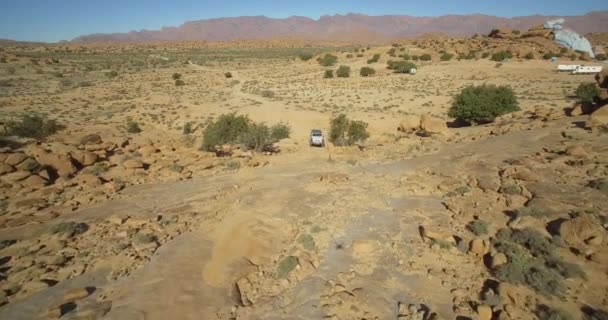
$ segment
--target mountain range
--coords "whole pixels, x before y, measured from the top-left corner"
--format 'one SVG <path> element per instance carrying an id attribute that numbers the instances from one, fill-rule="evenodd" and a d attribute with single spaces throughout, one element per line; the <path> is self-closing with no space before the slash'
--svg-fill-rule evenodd
<path id="1" fill-rule="evenodd" d="M 200 20 L 187 22 L 177 27 L 164 27 L 159 30 L 150 30 L 132 31 L 125 33 L 99 34 L 83 35 L 72 40 L 72 42 L 90 42 L 121 41 L 132 42 L 194 40 L 221 41 L 254 39 L 258 40 L 281 39 L 293 39 L 363 41 L 378 41 L 418 36 L 429 33 L 443 33 L 450 36 L 470 36 L 477 33 L 486 34 L 496 27 L 507 27 L 520 30 L 526 30 L 532 26 L 541 24 L 551 19 L 564 18 L 567 26 L 582 34 L 608 31 L 608 11 L 597 11 L 578 16 L 548 16 L 536 15 L 507 18 L 481 14 L 459 15 L 447 15 L 435 17 L 418 17 L 402 15 L 371 16 L 353 13 L 342 15 L 322 16 L 318 19 L 297 16 L 281 19 L 271 18 L 263 16 L 249 16 Z"/>

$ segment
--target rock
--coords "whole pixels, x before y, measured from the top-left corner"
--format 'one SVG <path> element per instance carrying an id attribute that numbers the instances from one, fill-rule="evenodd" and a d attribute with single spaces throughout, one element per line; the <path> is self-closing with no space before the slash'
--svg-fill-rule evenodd
<path id="1" fill-rule="evenodd" d="M 251 301 L 249 296 L 253 288 L 251 282 L 246 278 L 240 278 L 236 283 L 237 289 L 239 293 L 240 299 L 243 306 L 248 306 L 252 304 L 253 302 Z"/>
<path id="2" fill-rule="evenodd" d="M 566 147 L 565 153 L 570 156 L 578 157 L 579 158 L 583 158 L 587 156 L 587 153 L 583 147 L 579 145 L 575 145 L 567 148 Z"/>
<path id="3" fill-rule="evenodd" d="M 94 164 L 99 160 L 99 156 L 97 154 L 90 151 L 85 151 L 77 154 L 73 155 L 74 159 L 78 162 L 84 167 L 89 166 Z"/>
<path id="4" fill-rule="evenodd" d="M 478 239 L 474 239 L 470 242 L 469 251 L 472 253 L 476 255 L 481 256 L 488 252 L 490 247 L 488 241 L 484 239 L 476 238 Z"/>
<path id="5" fill-rule="evenodd" d="M 48 202 L 44 199 L 40 198 L 32 198 L 28 199 L 20 200 L 16 202 L 15 203 L 15 207 L 20 208 L 42 208 L 46 207 L 47 203 Z"/>
<path id="6" fill-rule="evenodd" d="M 89 134 L 80 139 L 80 144 L 83 145 L 90 145 L 101 144 L 102 142 L 102 138 L 97 134 Z"/>
<path id="7" fill-rule="evenodd" d="M 77 172 L 77 169 L 73 162 L 73 160 L 71 156 L 67 154 L 63 154 L 51 153 L 39 147 L 36 147 L 31 150 L 37 161 L 42 165 L 50 166 L 56 170 L 59 176 L 70 176 L 76 172 Z"/>
<path id="8" fill-rule="evenodd" d="M 231 156 L 231 157 L 236 158 L 249 158 L 249 159 L 253 158 L 253 153 L 250 151 L 234 150 Z"/>
<path id="9" fill-rule="evenodd" d="M 24 180 L 31 175 L 31 173 L 27 171 L 17 171 L 5 175 L 1 178 L 5 181 L 10 182 L 15 182 L 19 181 Z"/>
<path id="10" fill-rule="evenodd" d="M 137 159 L 126 159 L 122 164 L 125 168 L 130 169 L 135 169 L 144 168 L 144 164 L 141 160 Z"/>
<path id="11" fill-rule="evenodd" d="M 121 217 L 117 215 L 113 215 L 109 217 L 105 220 L 108 222 L 115 225 L 122 225 L 128 219 L 125 217 Z"/>
<path id="12" fill-rule="evenodd" d="M 80 173 L 80 174 L 76 176 L 74 180 L 80 185 L 95 186 L 101 185 L 102 183 L 101 179 L 97 176 L 93 174 L 87 173 Z"/>
<path id="13" fill-rule="evenodd" d="M 369 254 L 375 251 L 377 245 L 377 241 L 370 239 L 356 239 L 358 240 L 353 240 L 351 248 L 354 254 Z"/>
<path id="14" fill-rule="evenodd" d="M 4 163 L 0 163 L 0 176 L 11 172 L 15 171 L 15 168 L 10 165 Z"/>
<path id="15" fill-rule="evenodd" d="M 26 154 L 22 153 L 15 153 L 8 155 L 8 156 L 4 162 L 9 165 L 14 166 L 15 166 L 27 159 L 28 157 Z"/>
<path id="16" fill-rule="evenodd" d="M 500 252 L 493 256 L 491 265 L 492 269 L 494 269 L 498 267 L 507 263 L 508 261 L 507 257 L 504 253 Z"/>
<path id="17" fill-rule="evenodd" d="M 585 127 L 590 129 L 603 126 L 608 125 L 608 105 L 604 105 L 606 106 L 601 107 L 595 111 L 590 115 L 588 119 L 585 123 Z"/>
<path id="18" fill-rule="evenodd" d="M 47 309 L 46 316 L 49 319 L 58 319 L 65 315 L 66 314 L 76 309 L 77 305 L 76 304 L 72 302 L 62 304 L 53 306 Z"/>
<path id="19" fill-rule="evenodd" d="M 518 35 L 514 34 L 512 29 L 504 27 L 500 27 L 502 28 L 496 28 L 491 31 L 488 36 L 489 37 L 493 38 L 508 39 L 516 38 L 517 36 Z"/>
<path id="20" fill-rule="evenodd" d="M 449 231 L 436 226 L 435 227 L 427 226 L 422 226 L 420 227 L 422 236 L 431 240 L 441 240 L 446 241 L 451 243 L 455 243 L 455 240 L 451 232 Z"/>
<path id="21" fill-rule="evenodd" d="M 143 155 L 148 155 L 156 153 L 160 152 L 159 151 L 157 148 L 151 145 L 141 147 L 138 151 Z"/>
<path id="22" fill-rule="evenodd" d="M 478 305 L 477 308 L 478 320 L 492 320 L 492 315 L 493 315 L 491 307 L 487 305 Z"/>
<path id="23" fill-rule="evenodd" d="M 94 288 L 90 287 L 86 288 L 77 288 L 71 289 L 65 292 L 63 298 L 63 302 L 72 302 L 83 299 L 89 296 L 94 290 Z"/>
<path id="24" fill-rule="evenodd" d="M 415 131 L 416 131 L 420 128 L 421 124 L 421 120 L 420 116 L 414 115 L 406 115 L 401 121 L 397 130 L 405 133 L 409 133 Z"/>
<path id="25" fill-rule="evenodd" d="M 446 134 L 450 132 L 445 121 L 428 115 L 423 115 L 420 119 L 420 128 L 426 132 L 431 133 Z"/>
<path id="26" fill-rule="evenodd" d="M 20 291 L 17 293 L 17 297 L 22 298 L 22 297 L 26 297 L 46 289 L 49 287 L 49 283 L 44 281 L 40 281 L 36 280 L 37 281 L 31 281 L 26 283 L 22 286 Z"/>
<path id="27" fill-rule="evenodd" d="M 23 185 L 31 188 L 38 189 L 43 187 L 47 184 L 47 180 L 38 175 L 31 175 L 25 179 L 21 182 Z"/>
<path id="28" fill-rule="evenodd" d="M 599 225 L 594 223 L 590 217 L 581 215 L 572 219 L 566 220 L 561 223 L 558 230 L 561 238 L 567 245 L 580 248 L 585 246 L 589 240 L 594 239 L 593 242 L 602 244 L 604 229 Z"/>

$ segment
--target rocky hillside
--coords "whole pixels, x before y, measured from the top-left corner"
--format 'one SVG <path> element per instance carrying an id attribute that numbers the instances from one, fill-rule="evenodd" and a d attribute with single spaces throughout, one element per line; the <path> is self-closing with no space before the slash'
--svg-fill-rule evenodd
<path id="1" fill-rule="evenodd" d="M 199 40 L 218 41 L 242 39 L 260 39 L 289 38 L 373 41 L 385 41 L 389 39 L 416 36 L 432 32 L 442 32 L 452 36 L 468 36 L 478 33 L 486 33 L 496 26 L 501 26 L 517 29 L 526 29 L 530 27 L 558 17 L 537 15 L 511 18 L 505 18 L 478 14 L 470 15 L 449 15 L 437 17 L 417 17 L 402 15 L 370 16 L 359 14 L 324 16 L 317 20 L 295 16 L 284 19 L 275 19 L 262 16 L 248 17 L 222 18 L 187 22 L 177 27 L 165 27 L 160 30 L 143 30 L 124 33 L 83 35 L 72 40 L 74 42 L 122 41 L 189 40 Z M 568 26 L 581 33 L 585 33 L 607 31 L 608 21 L 608 10 L 579 16 L 564 17 Z"/>

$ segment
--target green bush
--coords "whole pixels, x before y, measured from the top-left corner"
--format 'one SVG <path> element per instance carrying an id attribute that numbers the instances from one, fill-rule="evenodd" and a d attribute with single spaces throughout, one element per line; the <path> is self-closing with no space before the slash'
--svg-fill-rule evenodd
<path id="1" fill-rule="evenodd" d="M 349 120 L 344 113 L 330 120 L 330 129 L 329 140 L 334 144 L 338 146 L 350 146 L 356 144 L 354 143 L 365 141 L 369 136 L 367 129 L 368 124 L 362 121 Z"/>
<path id="2" fill-rule="evenodd" d="M 432 58 L 430 54 L 423 54 L 419 56 L 419 59 L 422 61 L 431 61 Z"/>
<path id="3" fill-rule="evenodd" d="M 589 103 L 594 101 L 594 99 L 598 96 L 599 92 L 599 90 L 593 82 L 588 82 L 584 83 L 580 83 L 575 92 L 576 95 L 581 101 Z"/>
<path id="4" fill-rule="evenodd" d="M 532 206 L 530 207 L 524 207 L 518 210 L 517 211 L 517 215 L 518 217 L 523 216 L 530 216 L 536 218 L 541 218 L 545 216 L 546 215 L 545 211 L 541 208 L 540 208 Z"/>
<path id="5" fill-rule="evenodd" d="M 416 68 L 415 64 L 409 61 L 388 61 L 388 65 L 387 67 L 388 69 L 392 69 L 395 73 L 410 73 L 410 70 Z"/>
<path id="6" fill-rule="evenodd" d="M 403 54 L 399 56 L 404 60 L 410 60 L 411 58 L 409 54 Z"/>
<path id="7" fill-rule="evenodd" d="M 299 58 L 303 61 L 307 61 L 311 59 L 314 55 L 312 53 L 304 52 L 299 54 Z"/>
<path id="8" fill-rule="evenodd" d="M 142 132 L 141 128 L 140 128 L 138 123 L 137 122 L 129 121 L 127 123 L 127 132 L 130 133 L 138 133 Z"/>
<path id="9" fill-rule="evenodd" d="M 291 133 L 291 129 L 289 125 L 285 123 L 279 123 L 271 127 L 271 133 L 270 133 L 272 140 L 277 141 L 284 139 L 289 138 Z"/>
<path id="10" fill-rule="evenodd" d="M 175 86 L 184 86 L 185 84 L 186 83 L 182 80 L 180 79 L 176 79 L 178 80 L 175 80 Z"/>
<path id="11" fill-rule="evenodd" d="M 225 78 L 232 78 L 233 76 L 231 72 L 227 72 L 223 75 L 225 75 Z"/>
<path id="12" fill-rule="evenodd" d="M 116 71 L 110 71 L 105 73 L 106 77 L 110 78 L 114 78 L 118 76 L 118 72 Z"/>
<path id="13" fill-rule="evenodd" d="M 508 51 L 502 51 L 492 54 L 491 60 L 499 62 L 501 62 L 508 59 L 511 59 L 513 56 L 511 52 L 507 50 Z"/>
<path id="14" fill-rule="evenodd" d="M 222 114 L 216 121 L 209 124 L 205 129 L 203 133 L 203 142 L 201 146 L 201 150 L 212 151 L 217 151 L 217 147 L 227 144 L 231 145 L 240 144 L 246 149 L 252 149 L 258 151 L 266 150 L 274 143 L 284 138 L 288 138 L 291 132 L 291 128 L 286 123 L 279 123 L 269 128 L 265 123 L 256 123 L 252 121 L 245 115 L 236 115 L 236 113 Z"/>
<path id="15" fill-rule="evenodd" d="M 239 143 L 243 145 L 246 149 L 250 149 L 258 151 L 261 151 L 265 149 L 274 142 L 271 136 L 271 132 L 269 127 L 264 123 L 255 123 L 250 121 L 247 126 L 247 130 L 243 132 L 239 138 Z"/>
<path id="16" fill-rule="evenodd" d="M 333 70 L 325 70 L 324 74 L 324 78 L 327 79 L 332 78 L 334 77 L 334 73 Z"/>
<path id="17" fill-rule="evenodd" d="M 193 128 L 192 127 L 193 123 L 189 121 L 184 124 L 183 131 L 182 129 L 183 134 L 191 134 L 193 132 Z"/>
<path id="18" fill-rule="evenodd" d="M 68 222 L 61 222 L 50 227 L 49 232 L 53 234 L 61 234 L 69 236 L 69 237 L 81 234 L 85 232 L 89 229 L 88 225 L 84 223 Z"/>
<path id="19" fill-rule="evenodd" d="M 182 75 L 179 73 L 175 73 L 172 75 L 172 79 L 175 80 L 181 79 Z"/>
<path id="20" fill-rule="evenodd" d="M 375 74 L 375 70 L 373 68 L 367 67 L 362 67 L 360 71 L 360 75 L 364 77 L 367 77 Z"/>
<path id="21" fill-rule="evenodd" d="M 480 220 L 475 220 L 473 221 L 467 225 L 467 228 L 477 236 L 485 235 L 488 234 L 488 224 L 486 221 Z"/>
<path id="22" fill-rule="evenodd" d="M 446 52 L 447 53 L 443 53 L 440 57 L 440 60 L 443 61 L 448 61 L 452 59 L 454 55 Z"/>
<path id="23" fill-rule="evenodd" d="M 275 94 L 273 91 L 269 90 L 264 90 L 261 92 L 261 96 L 267 98 L 273 98 Z"/>
<path id="24" fill-rule="evenodd" d="M 324 57 L 319 59 L 319 61 L 320 65 L 325 66 L 332 66 L 336 64 L 338 60 L 338 57 L 330 54 L 326 54 Z"/>
<path id="25" fill-rule="evenodd" d="M 7 122 L 6 129 L 8 135 L 16 135 L 14 136 L 42 139 L 50 135 L 56 133 L 61 127 L 56 121 L 51 119 L 47 120 L 40 116 L 34 115 L 25 115 L 21 117 L 20 121 Z"/>
<path id="26" fill-rule="evenodd" d="M 350 76 L 350 70 L 351 70 L 349 66 L 345 66 L 343 65 L 339 67 L 336 72 L 337 77 L 345 78 Z"/>
<path id="27" fill-rule="evenodd" d="M 500 192 L 504 194 L 515 195 L 520 195 L 522 191 L 521 187 L 515 184 L 507 184 L 509 185 L 505 185 L 500 188 Z"/>
<path id="28" fill-rule="evenodd" d="M 208 151 L 216 151 L 216 146 L 220 146 L 226 144 L 233 144 L 237 143 L 239 139 L 247 130 L 250 121 L 248 117 L 244 115 L 238 115 L 235 113 L 221 115 L 216 121 L 209 124 L 205 129 L 203 133 L 203 141 L 201 149 Z"/>
<path id="29" fill-rule="evenodd" d="M 608 55 L 604 54 L 597 54 L 595 58 L 596 58 L 596 60 L 600 61 L 604 61 L 608 59 Z"/>
<path id="30" fill-rule="evenodd" d="M 368 60 L 367 61 L 368 64 L 375 63 L 379 61 L 381 55 L 379 54 L 374 54 L 372 58 Z"/>
<path id="31" fill-rule="evenodd" d="M 596 189 L 601 191 L 608 192 L 608 179 L 598 179 L 594 180 L 589 183 L 589 187 Z"/>
<path id="32" fill-rule="evenodd" d="M 549 52 L 543 55 L 543 57 L 544 60 L 549 60 L 557 56 L 556 55 L 556 54 L 552 52 Z"/>
<path id="33" fill-rule="evenodd" d="M 532 52 L 530 52 L 526 54 L 525 57 L 526 59 L 531 60 L 535 58 L 534 53 Z"/>
<path id="34" fill-rule="evenodd" d="M 395 57 L 396 49 L 397 48 L 391 48 L 387 53 L 389 56 L 394 57 Z"/>
<path id="35" fill-rule="evenodd" d="M 454 99 L 451 107 L 448 113 L 450 117 L 460 119 L 470 123 L 483 123 L 492 122 L 498 116 L 521 110 L 520 109 L 514 93 L 510 87 L 505 86 L 485 85 L 478 86 L 469 86 L 463 89 Z"/>
<path id="36" fill-rule="evenodd" d="M 481 56 L 482 59 L 486 59 L 486 58 L 490 57 L 490 53 L 488 52 L 483 52 Z"/>
<path id="37" fill-rule="evenodd" d="M 536 314 L 540 320 L 573 320 L 575 319 L 572 315 L 565 311 L 560 309 L 552 308 L 542 305 L 544 306 L 540 306 L 536 312 Z"/>

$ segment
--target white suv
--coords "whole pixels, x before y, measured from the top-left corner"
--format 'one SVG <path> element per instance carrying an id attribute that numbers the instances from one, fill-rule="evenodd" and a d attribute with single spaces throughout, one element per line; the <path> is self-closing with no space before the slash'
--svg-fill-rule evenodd
<path id="1" fill-rule="evenodd" d="M 317 129 L 312 129 L 310 135 L 310 146 L 318 146 L 323 147 L 325 146 L 325 142 L 324 137 L 322 131 Z"/>

